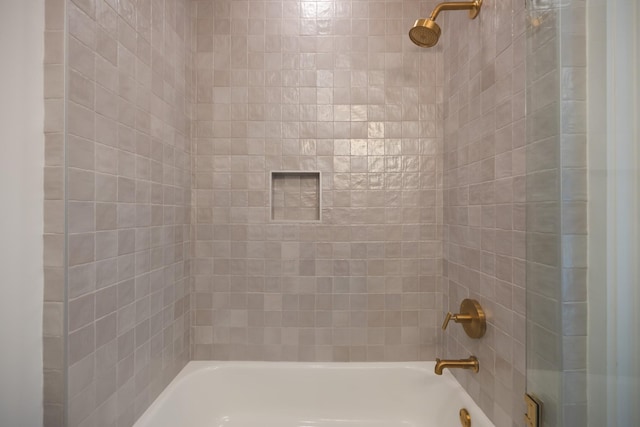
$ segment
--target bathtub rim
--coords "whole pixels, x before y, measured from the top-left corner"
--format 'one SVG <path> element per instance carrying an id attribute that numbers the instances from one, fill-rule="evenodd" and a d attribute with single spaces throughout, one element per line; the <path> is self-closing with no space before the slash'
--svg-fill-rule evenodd
<path id="1" fill-rule="evenodd" d="M 216 360 L 192 360 L 187 363 L 139 416 L 132 427 L 136 427 L 147 418 L 152 416 L 161 405 L 170 397 L 171 393 L 183 383 L 199 373 L 214 371 L 226 368 L 264 368 L 269 366 L 292 369 L 365 369 L 406 369 L 420 372 L 426 376 L 436 378 L 439 382 L 443 381 L 462 393 L 475 405 L 474 411 L 479 411 L 493 427 L 493 423 L 450 371 L 446 370 L 441 376 L 435 374 L 435 361 L 384 362 L 318 362 L 296 361 L 238 361 Z"/>

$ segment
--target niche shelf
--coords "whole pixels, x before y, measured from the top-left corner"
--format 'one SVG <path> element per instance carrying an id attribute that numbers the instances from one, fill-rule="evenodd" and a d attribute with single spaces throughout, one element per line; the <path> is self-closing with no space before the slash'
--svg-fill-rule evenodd
<path id="1" fill-rule="evenodd" d="M 321 175 L 319 171 L 271 171 L 271 178 L 270 204 L 271 210 L 271 220 L 281 222 L 321 222 Z"/>

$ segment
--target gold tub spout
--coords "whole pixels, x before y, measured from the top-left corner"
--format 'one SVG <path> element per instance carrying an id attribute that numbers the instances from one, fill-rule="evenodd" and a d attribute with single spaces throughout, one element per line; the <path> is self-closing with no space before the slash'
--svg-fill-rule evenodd
<path id="1" fill-rule="evenodd" d="M 473 370 L 476 374 L 479 370 L 479 361 L 475 356 L 471 356 L 467 359 L 451 360 L 442 360 L 438 358 L 436 359 L 435 372 L 436 375 L 442 375 L 444 368 L 455 368 L 468 369 Z"/>

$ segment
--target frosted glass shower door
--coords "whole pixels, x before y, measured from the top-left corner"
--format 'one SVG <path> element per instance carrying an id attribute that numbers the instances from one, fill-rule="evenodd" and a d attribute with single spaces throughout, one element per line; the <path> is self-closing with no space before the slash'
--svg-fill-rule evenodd
<path id="1" fill-rule="evenodd" d="M 527 0 L 527 219 L 527 391 L 543 400 L 543 426 L 617 427 L 640 426 L 640 118 L 640 1 L 634 0 Z"/>
<path id="2" fill-rule="evenodd" d="M 636 0 L 593 0 L 588 3 L 588 61 L 589 183 L 589 280 L 588 378 L 589 426 L 640 426 L 640 276 L 640 107 L 640 6 Z"/>

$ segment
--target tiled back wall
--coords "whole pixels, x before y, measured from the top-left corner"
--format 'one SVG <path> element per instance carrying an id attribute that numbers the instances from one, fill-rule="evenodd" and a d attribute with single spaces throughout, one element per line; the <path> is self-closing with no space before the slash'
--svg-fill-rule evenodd
<path id="1" fill-rule="evenodd" d="M 193 243 L 193 358 L 200 359 L 325 360 L 329 361 L 434 359 L 441 300 L 442 220 L 442 65 L 440 50 L 423 50 L 411 44 L 406 33 L 415 20 L 436 4 L 413 1 L 250 1 L 208 0 L 194 2 L 196 104 L 194 128 Z M 322 223 L 297 222 L 285 214 L 286 221 L 272 222 L 269 202 L 270 172 L 283 170 L 322 171 Z"/>

